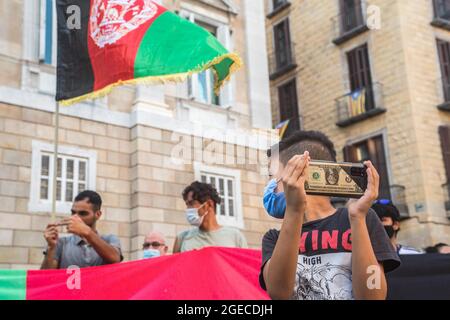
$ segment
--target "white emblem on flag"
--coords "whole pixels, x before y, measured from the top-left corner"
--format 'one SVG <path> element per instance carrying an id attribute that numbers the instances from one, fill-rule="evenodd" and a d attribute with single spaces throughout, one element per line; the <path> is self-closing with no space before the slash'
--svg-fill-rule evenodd
<path id="1" fill-rule="evenodd" d="M 143 24 L 154 17 L 158 11 L 157 5 L 151 0 L 94 0 L 90 17 L 90 35 L 98 47 L 102 48 L 108 45 L 113 44 L 130 32 L 136 29 Z"/>

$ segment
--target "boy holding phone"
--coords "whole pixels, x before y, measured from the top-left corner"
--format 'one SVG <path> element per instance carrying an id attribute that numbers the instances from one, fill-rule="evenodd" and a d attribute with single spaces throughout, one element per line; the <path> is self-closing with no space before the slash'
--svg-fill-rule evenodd
<path id="1" fill-rule="evenodd" d="M 385 273 L 393 270 L 400 265 L 399 257 L 392 247 L 380 221 L 375 213 L 370 208 L 373 202 L 378 197 L 379 179 L 378 173 L 370 161 L 366 162 L 368 181 L 367 189 L 361 198 L 350 203 L 348 208 L 334 209 L 328 196 L 310 196 L 305 193 L 305 183 L 308 173 L 308 167 L 311 160 L 332 161 L 336 162 L 336 154 L 332 142 L 323 133 L 312 131 L 298 131 L 275 147 L 271 149 L 271 156 L 276 156 L 279 160 L 279 167 L 276 173 L 272 172 L 280 182 L 272 191 L 274 193 L 284 191 L 285 207 L 284 219 L 280 230 L 271 230 L 266 233 L 262 242 L 263 259 L 259 278 L 261 287 L 266 290 L 273 299 L 325 300 L 343 299 L 385 299 L 387 292 Z M 272 197 L 272 201 L 264 202 L 272 210 L 270 202 L 281 208 L 280 197 Z M 271 198 L 266 189 L 265 199 Z"/>

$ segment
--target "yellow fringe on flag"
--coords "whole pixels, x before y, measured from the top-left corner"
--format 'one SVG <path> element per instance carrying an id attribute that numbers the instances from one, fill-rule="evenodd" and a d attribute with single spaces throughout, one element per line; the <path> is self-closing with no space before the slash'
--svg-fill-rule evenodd
<path id="1" fill-rule="evenodd" d="M 206 64 L 188 72 L 168 75 L 152 76 L 126 80 L 113 83 L 103 88 L 87 94 L 74 98 L 60 101 L 61 106 L 69 106 L 87 100 L 92 99 L 101 98 L 109 94 L 114 87 L 130 84 L 133 85 L 142 84 L 153 85 L 182 82 L 186 80 L 191 75 L 202 72 L 222 62 L 226 59 L 231 59 L 234 63 L 230 66 L 230 70 L 228 76 L 224 80 L 219 82 L 216 70 L 213 67 L 213 71 L 215 80 L 214 90 L 217 96 L 224 84 L 230 80 L 232 74 L 241 68 L 243 65 L 241 58 L 235 53 L 229 53 L 215 58 Z"/>

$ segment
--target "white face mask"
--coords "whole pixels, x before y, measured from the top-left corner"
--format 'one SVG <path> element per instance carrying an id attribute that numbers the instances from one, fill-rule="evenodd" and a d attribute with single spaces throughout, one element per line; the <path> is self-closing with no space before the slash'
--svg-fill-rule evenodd
<path id="1" fill-rule="evenodd" d="M 206 214 L 200 217 L 198 212 L 200 208 L 204 206 L 207 203 L 205 203 L 198 208 L 190 208 L 186 209 L 186 218 L 189 223 L 193 226 L 199 227 L 202 223 L 204 219 L 204 218 L 208 212 L 204 213 Z"/>

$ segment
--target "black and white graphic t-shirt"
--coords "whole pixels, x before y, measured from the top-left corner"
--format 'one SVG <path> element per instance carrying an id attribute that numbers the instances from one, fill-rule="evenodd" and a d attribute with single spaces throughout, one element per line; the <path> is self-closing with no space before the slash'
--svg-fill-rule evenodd
<path id="1" fill-rule="evenodd" d="M 334 214 L 326 218 L 303 224 L 298 256 L 295 289 L 291 299 L 304 300 L 344 300 L 353 299 L 351 262 L 352 255 L 351 229 L 347 208 L 340 208 Z M 382 263 L 386 273 L 395 269 L 400 265 L 400 260 L 387 235 L 378 217 L 374 211 L 370 210 L 366 219 L 370 239 L 377 260 Z M 279 231 L 272 229 L 265 234 L 262 244 L 262 253 L 263 259 L 259 279 L 261 287 L 266 290 L 265 284 L 262 272 L 263 268 L 272 255 L 279 236 Z"/>

